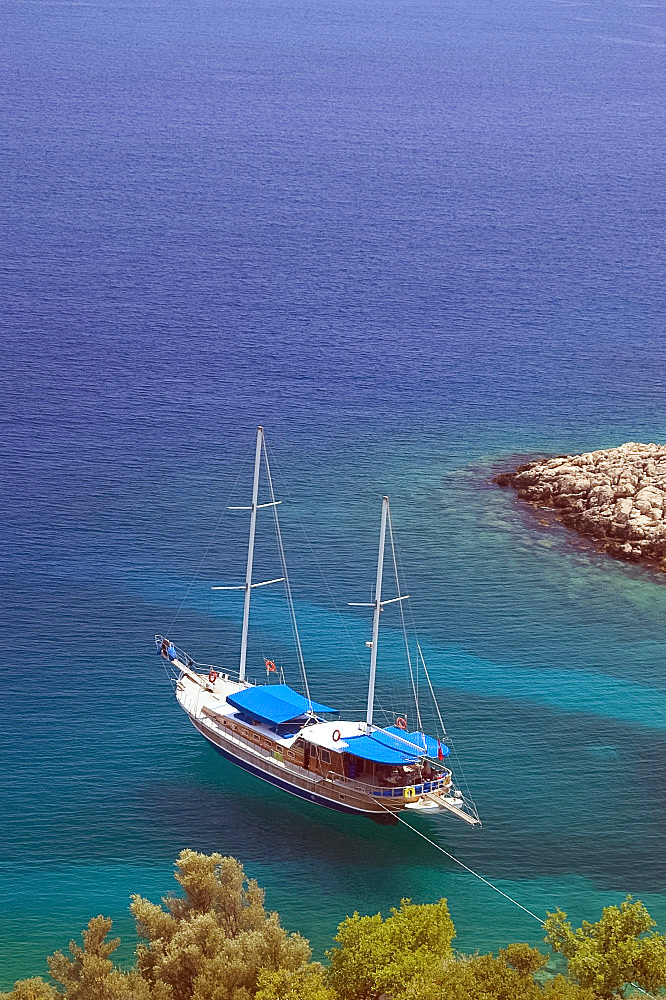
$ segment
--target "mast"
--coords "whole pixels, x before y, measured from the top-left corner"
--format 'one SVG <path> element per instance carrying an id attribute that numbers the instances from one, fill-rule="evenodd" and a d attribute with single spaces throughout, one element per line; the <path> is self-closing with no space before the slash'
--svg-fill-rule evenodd
<path id="1" fill-rule="evenodd" d="M 252 495 L 247 563 L 244 590 L 244 601 L 239 670 L 239 679 L 242 683 L 245 679 L 250 606 L 252 583 L 253 556 L 256 528 L 256 520 L 260 469 L 263 441 L 263 427 L 259 425 L 257 431 Z"/>
<path id="2" fill-rule="evenodd" d="M 367 732 L 371 731 L 373 719 L 374 698 L 377 656 L 377 650 L 380 614 L 382 609 L 381 595 L 386 529 L 389 501 L 388 497 L 384 496 L 382 500 L 382 509 L 376 582 L 373 621 L 371 654 L 366 721 Z"/>
<path id="3" fill-rule="evenodd" d="M 400 595 L 393 599 L 382 601 L 381 595 L 387 520 L 390 526 L 390 519 L 389 498 L 385 495 L 382 499 L 382 508 L 378 560 L 374 602 L 349 602 L 349 606 L 360 607 L 370 607 L 374 609 L 373 619 L 372 640 L 368 644 L 371 648 L 370 669 L 366 721 L 366 730 L 369 734 L 372 730 L 373 718 L 379 623 L 380 613 L 386 605 L 406 600 L 410 595 Z M 398 582 L 396 572 L 396 584 Z"/>

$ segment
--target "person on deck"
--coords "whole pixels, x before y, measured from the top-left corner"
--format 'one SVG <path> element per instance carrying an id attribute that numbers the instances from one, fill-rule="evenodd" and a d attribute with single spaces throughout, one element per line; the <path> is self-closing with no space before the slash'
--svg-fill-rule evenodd
<path id="1" fill-rule="evenodd" d="M 176 658 L 176 651 L 174 645 L 170 642 L 167 648 L 167 655 L 170 661 L 174 661 Z"/>

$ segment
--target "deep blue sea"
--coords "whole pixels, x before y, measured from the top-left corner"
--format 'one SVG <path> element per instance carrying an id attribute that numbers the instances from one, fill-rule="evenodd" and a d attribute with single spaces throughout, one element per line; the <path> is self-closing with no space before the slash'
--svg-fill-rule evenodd
<path id="1" fill-rule="evenodd" d="M 199 658 L 233 666 L 239 652 L 240 596 L 208 588 L 241 580 L 248 520 L 225 505 L 247 503 L 255 426 L 262 420 L 275 461 L 286 547 L 313 695 L 350 709 L 363 706 L 369 620 L 346 602 L 370 599 L 382 493 L 389 493 L 410 601 L 448 727 L 485 825 L 474 831 L 446 817 L 414 819 L 418 827 L 533 911 L 564 907 L 576 922 L 634 892 L 666 929 L 666 585 L 652 574 L 596 555 L 560 529 L 545 528 L 489 478 L 519 455 L 587 450 L 632 440 L 665 441 L 663 74 L 666 34 L 663 0 L 408 0 L 189 0 L 0 0 L 0 324 L 1 483 L 0 988 L 45 969 L 45 958 L 100 911 L 113 917 L 131 959 L 130 892 L 156 899 L 173 888 L 172 861 L 182 847 L 236 854 L 267 891 L 267 901 L 322 954 L 346 913 L 385 911 L 405 896 L 424 902 L 447 896 L 462 949 L 492 949 L 512 940 L 539 941 L 539 925 L 407 831 L 317 810 L 244 775 L 213 754 L 178 710 L 151 640 L 164 631 Z M 266 654 L 298 676 L 281 595 L 267 587 L 254 598 L 250 665 L 259 672 Z M 386 610 L 378 687 L 381 704 L 404 708 L 397 612 Z M 257 573 L 278 574 L 262 520 Z"/>

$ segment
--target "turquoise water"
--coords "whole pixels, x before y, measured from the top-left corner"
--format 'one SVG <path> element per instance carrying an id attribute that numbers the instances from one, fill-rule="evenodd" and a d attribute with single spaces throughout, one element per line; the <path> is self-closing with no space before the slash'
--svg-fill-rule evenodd
<path id="1" fill-rule="evenodd" d="M 151 639 L 166 632 L 199 658 L 234 664 L 239 646 L 240 598 L 208 589 L 242 577 L 247 521 L 224 506 L 247 501 L 255 424 L 264 422 L 276 468 L 286 546 L 313 694 L 349 710 L 363 706 L 369 620 L 346 602 L 367 600 L 374 575 L 380 497 L 390 494 L 406 585 L 442 710 L 485 826 L 476 832 L 446 817 L 414 818 L 418 827 L 537 914 L 562 905 L 576 921 L 633 891 L 666 927 L 665 805 L 666 693 L 666 588 L 653 574 L 600 557 L 559 528 L 546 528 L 489 479 L 518 456 L 586 450 L 633 440 L 666 440 L 662 282 L 663 168 L 659 158 L 663 6 L 588 3 L 400 4 L 176 4 L 171 1 L 5 4 L 8 41 L 0 78 L 3 138 L 1 351 L 3 480 L 0 781 L 0 988 L 45 969 L 45 958 L 100 911 L 113 916 L 131 959 L 130 892 L 157 898 L 172 888 L 172 861 L 183 846 L 237 855 L 266 888 L 268 903 L 321 954 L 347 912 L 385 910 L 406 895 L 423 902 L 447 895 L 463 949 L 539 940 L 539 925 L 407 831 L 319 811 L 238 772 L 210 751 L 177 708 Z M 297 680 L 285 607 L 267 588 L 253 602 L 250 669 L 273 657 Z M 377 698 L 388 709 L 406 710 L 397 610 L 386 609 Z M 274 548 L 262 531 L 256 575 L 276 576 Z"/>

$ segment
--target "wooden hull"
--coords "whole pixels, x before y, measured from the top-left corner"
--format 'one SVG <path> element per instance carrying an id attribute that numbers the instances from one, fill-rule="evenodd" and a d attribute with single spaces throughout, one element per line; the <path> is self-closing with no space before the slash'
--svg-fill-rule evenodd
<path id="1" fill-rule="evenodd" d="M 270 760 L 258 757 L 252 750 L 222 737 L 188 712 L 192 724 L 220 755 L 249 773 L 299 798 L 336 811 L 363 816 L 383 824 L 398 824 L 394 813 L 403 808 L 403 799 L 395 800 L 392 810 L 389 803 L 381 804 L 372 800 L 372 796 L 352 789 L 336 787 L 337 782 L 315 775 L 297 775 L 280 766 L 278 762 L 272 764 Z"/>

